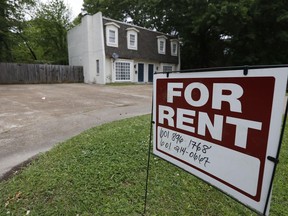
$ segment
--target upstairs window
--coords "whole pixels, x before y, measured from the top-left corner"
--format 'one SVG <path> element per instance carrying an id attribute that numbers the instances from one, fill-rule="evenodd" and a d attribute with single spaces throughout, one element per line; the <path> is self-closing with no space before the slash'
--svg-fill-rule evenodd
<path id="1" fill-rule="evenodd" d="M 166 41 L 167 37 L 163 36 L 159 36 L 157 37 L 158 49 L 158 53 L 161 54 L 166 54 Z"/>
<path id="2" fill-rule="evenodd" d="M 116 32 L 114 30 L 110 30 L 109 28 L 109 32 L 108 37 L 109 37 L 108 42 L 110 44 L 116 44 Z"/>
<path id="3" fill-rule="evenodd" d="M 110 22 L 105 24 L 106 28 L 106 44 L 107 46 L 118 47 L 118 30 L 120 27 L 120 26 L 113 22 Z"/>
<path id="4" fill-rule="evenodd" d="M 165 41 L 161 40 L 159 41 L 160 45 L 159 50 L 161 53 L 165 53 L 165 48 L 164 44 L 165 46 Z"/>
<path id="5" fill-rule="evenodd" d="M 133 50 L 137 50 L 138 48 L 138 32 L 140 31 L 135 28 L 128 28 L 126 29 L 127 31 L 127 48 Z"/>
<path id="6" fill-rule="evenodd" d="M 174 39 L 172 39 L 171 42 L 171 55 L 173 56 L 177 56 L 178 54 L 178 40 Z"/>
<path id="7" fill-rule="evenodd" d="M 136 45 L 136 35 L 132 34 L 130 34 L 129 37 L 130 41 L 129 39 L 129 43 L 130 47 L 135 47 Z"/>

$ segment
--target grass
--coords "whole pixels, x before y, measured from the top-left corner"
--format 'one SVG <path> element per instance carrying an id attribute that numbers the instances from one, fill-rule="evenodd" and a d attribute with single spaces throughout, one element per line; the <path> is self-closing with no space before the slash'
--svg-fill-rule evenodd
<path id="1" fill-rule="evenodd" d="M 143 211 L 146 171 L 150 124 L 150 116 L 142 116 L 107 124 L 91 129 L 58 145 L 50 151 L 40 156 L 27 167 L 7 181 L 0 182 L 0 215 L 75 215 L 83 215 L 87 216 L 98 215 L 141 215 Z M 151 155 L 147 209 L 146 215 L 239 215 L 256 215 L 256 214 L 217 190 L 191 175 L 168 163 L 156 157 Z M 288 142 L 286 133 L 281 153 L 280 163 L 277 169 L 273 193 L 270 215 L 288 215 L 288 201 L 287 197 L 288 191 L 287 181 L 288 177 Z"/>

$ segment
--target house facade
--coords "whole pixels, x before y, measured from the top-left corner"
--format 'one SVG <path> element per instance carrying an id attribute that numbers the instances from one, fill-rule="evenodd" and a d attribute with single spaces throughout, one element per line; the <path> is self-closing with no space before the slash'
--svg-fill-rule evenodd
<path id="1" fill-rule="evenodd" d="M 101 11 L 93 16 L 89 15 L 84 16 L 80 24 L 72 29 L 68 33 L 68 43 L 69 65 L 78 66 L 83 66 L 84 72 L 84 83 L 97 83 L 102 84 L 118 82 L 153 82 L 153 73 L 156 71 L 176 71 L 180 70 L 180 48 L 178 38 L 163 33 L 150 30 L 137 26 L 128 24 L 104 17 L 103 17 Z"/>

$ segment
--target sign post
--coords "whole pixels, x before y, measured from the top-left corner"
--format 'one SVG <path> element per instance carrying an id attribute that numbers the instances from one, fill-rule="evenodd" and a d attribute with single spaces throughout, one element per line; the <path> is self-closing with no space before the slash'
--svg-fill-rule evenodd
<path id="1" fill-rule="evenodd" d="M 267 205 L 270 195 L 270 187 L 272 183 L 273 175 L 278 157 L 277 153 L 279 149 L 282 118 L 287 81 L 288 67 L 273 67 L 269 68 L 250 68 L 249 71 L 241 69 L 228 69 L 196 72 L 174 73 L 165 73 L 155 74 L 154 85 L 153 132 L 153 153 L 187 171 L 219 189 L 255 211 L 264 215 L 268 215 Z"/>

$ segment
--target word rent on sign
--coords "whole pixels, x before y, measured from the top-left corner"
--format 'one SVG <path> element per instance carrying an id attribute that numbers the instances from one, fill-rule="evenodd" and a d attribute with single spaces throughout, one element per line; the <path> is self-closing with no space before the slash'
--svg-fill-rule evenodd
<path id="1" fill-rule="evenodd" d="M 153 113 L 154 123 L 154 140 L 153 153 L 178 166 L 220 189 L 256 211 L 263 213 L 269 194 L 269 186 L 271 182 L 271 177 L 275 164 L 267 160 L 267 156 L 276 157 L 280 134 L 282 113 L 284 102 L 287 74 L 287 68 L 277 68 L 277 74 L 274 69 L 258 69 L 250 70 L 248 76 L 244 76 L 242 71 L 218 71 L 198 73 L 171 73 L 167 79 L 166 74 L 156 74 L 154 82 L 154 108 Z"/>
<path id="2" fill-rule="evenodd" d="M 174 97 L 180 97 L 184 96 L 185 101 L 192 107 L 203 107 L 208 101 L 209 97 L 211 97 L 212 103 L 212 109 L 221 110 L 221 107 L 224 102 L 228 103 L 230 111 L 235 112 L 242 113 L 242 105 L 239 99 L 243 94 L 243 89 L 239 84 L 213 83 L 212 94 L 209 94 L 209 90 L 204 84 L 197 82 L 191 82 L 183 91 L 183 83 L 175 83 L 167 83 L 167 103 L 173 104 L 174 100 Z M 214 140 L 222 141 L 222 135 L 224 119 L 224 116 L 215 114 L 213 117 L 215 122 L 211 122 L 208 113 L 199 111 L 197 115 L 195 110 L 191 109 L 185 109 L 177 108 L 176 111 L 172 108 L 168 106 L 159 105 L 159 123 L 164 125 L 164 120 L 167 120 L 169 126 L 178 128 L 184 131 L 195 133 L 204 136 L 206 135 L 206 127 Z M 248 129 L 252 129 L 261 130 L 262 126 L 262 122 L 255 121 L 238 118 L 227 116 L 225 123 L 235 125 L 235 145 L 246 149 L 246 144 L 248 132 Z M 200 96 L 197 100 L 193 99 L 192 94 L 193 91 L 199 91 Z M 195 117 L 198 117 L 197 130 L 193 125 Z M 225 91 L 230 91 L 229 95 L 224 94 Z M 173 118 L 176 114 L 176 124 L 173 119 Z"/>

